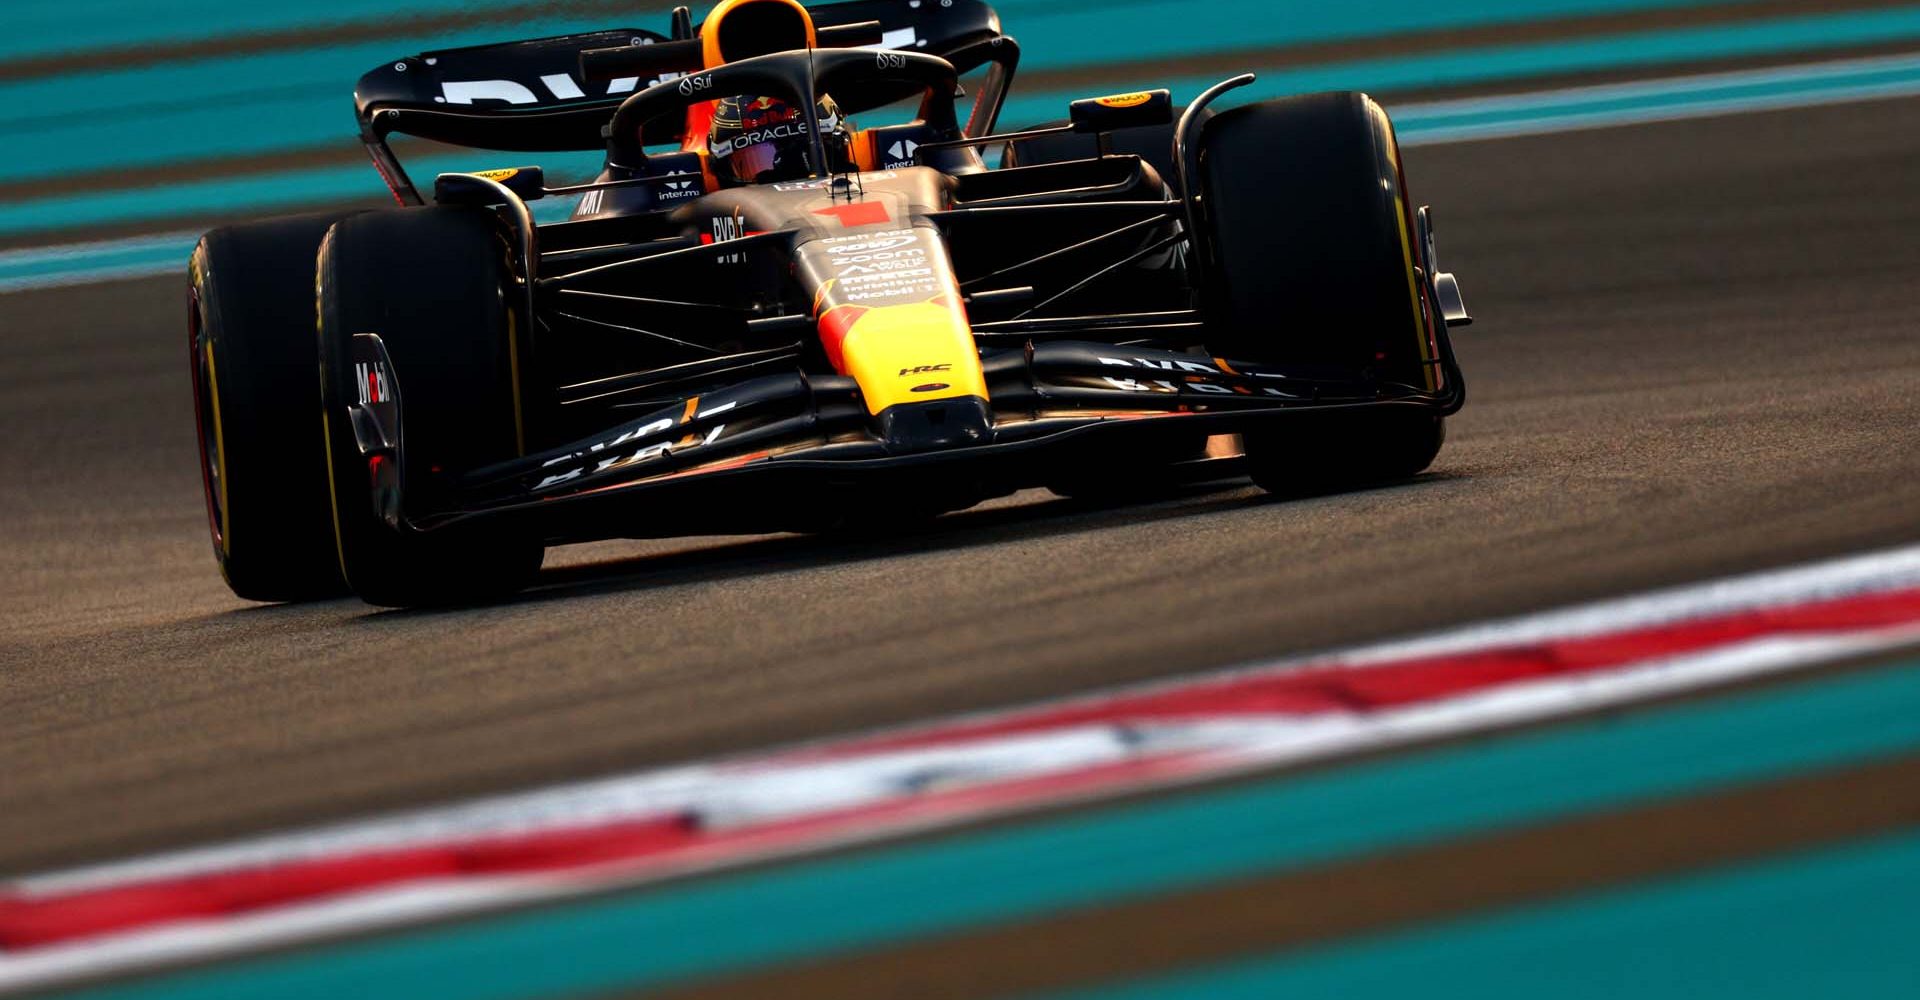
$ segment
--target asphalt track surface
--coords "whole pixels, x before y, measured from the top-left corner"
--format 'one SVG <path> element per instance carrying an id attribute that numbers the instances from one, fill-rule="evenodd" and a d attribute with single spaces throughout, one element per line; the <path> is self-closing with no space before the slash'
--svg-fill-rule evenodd
<path id="1" fill-rule="evenodd" d="M 153 280 L 0 296 L 0 533 L 0 761 L 0 872 L 18 872 L 547 781 L 586 776 L 1196 670 L 1920 539 L 1920 298 L 1913 277 L 1920 264 L 1920 101 L 1892 101 L 1409 150 L 1414 195 L 1436 206 L 1442 263 L 1459 272 L 1480 322 L 1456 337 L 1472 396 L 1433 472 L 1406 486 L 1284 503 L 1245 488 L 1104 509 L 1024 493 L 909 537 L 708 539 L 602 545 L 552 552 L 540 587 L 514 603 L 449 613 L 378 612 L 350 600 L 302 607 L 251 607 L 226 592 L 207 549 L 183 350 L 181 280 Z"/>

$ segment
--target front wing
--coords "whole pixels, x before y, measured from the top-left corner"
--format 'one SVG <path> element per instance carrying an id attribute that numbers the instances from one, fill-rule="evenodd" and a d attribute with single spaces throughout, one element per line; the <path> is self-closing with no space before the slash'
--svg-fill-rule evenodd
<path id="1" fill-rule="evenodd" d="M 1124 462 L 1130 447 L 1182 435 L 1230 434 L 1299 415 L 1337 409 L 1409 407 L 1449 416 L 1464 402 L 1464 384 L 1443 338 L 1440 390 L 1324 379 L 1190 354 L 1090 342 L 1058 341 L 986 352 L 982 358 L 995 416 L 988 436 L 908 452 L 892 451 L 879 438 L 852 378 L 795 373 L 765 376 L 695 396 L 631 405 L 637 417 L 588 439 L 456 476 L 428 479 L 405 468 L 402 383 L 386 402 L 351 413 L 363 454 L 379 474 L 370 501 L 389 524 L 402 531 L 437 531 L 459 523 L 540 536 L 552 544 L 593 539 L 803 530 L 832 520 L 835 510 L 898 503 L 922 509 L 959 509 L 986 498 L 1044 484 L 1090 453 Z M 378 336 L 366 334 L 355 339 L 356 360 L 385 361 Z M 915 418 L 940 423 L 938 406 L 928 406 Z"/>

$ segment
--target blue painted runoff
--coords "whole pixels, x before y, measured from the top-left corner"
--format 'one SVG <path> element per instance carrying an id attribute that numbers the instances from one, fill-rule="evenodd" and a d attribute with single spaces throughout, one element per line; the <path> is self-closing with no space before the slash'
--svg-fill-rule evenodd
<path id="1" fill-rule="evenodd" d="M 1670 706 L 1305 775 L 1187 793 L 925 842 L 908 844 L 187 971 L 83 992 L 91 1000 L 187 1000 L 191 998 L 408 998 L 429 995 L 455 1000 L 523 1000 L 653 986 L 844 952 L 1273 871 L 1299 868 L 1456 837 L 1910 753 L 1920 746 L 1920 663 Z"/>

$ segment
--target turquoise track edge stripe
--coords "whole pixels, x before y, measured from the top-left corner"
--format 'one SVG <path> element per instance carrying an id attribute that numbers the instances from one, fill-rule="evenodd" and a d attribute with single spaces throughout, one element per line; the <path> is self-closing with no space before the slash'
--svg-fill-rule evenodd
<path id="1" fill-rule="evenodd" d="M 1296 868 L 1491 830 L 1882 758 L 1920 748 L 1920 663 L 1734 695 L 1311 774 L 1191 792 L 922 843 L 892 847 L 240 962 L 87 991 L 92 1000 L 353 996 L 373 1000 L 430 995 L 460 1000 L 508 1000 L 657 985 L 894 942 L 1268 871 Z"/>
<path id="2" fill-rule="evenodd" d="M 1913 960 L 1913 929 L 1920 926 L 1920 834 L 1911 831 L 1736 867 L 1340 944 L 1213 965 L 1120 985 L 1044 994 L 1052 1000 L 1267 1000 L 1274 997 L 1338 996 L 1346 1000 L 1447 996 L 1492 1000 L 1614 1000 L 1692 1000 L 1705 996 L 1739 997 L 1743 1000 L 1794 1000 L 1825 996 L 1920 996 L 1920 963 Z"/>
<path id="3" fill-rule="evenodd" d="M 1683 77 L 1665 92 L 1654 83 L 1581 91 L 1552 91 L 1465 101 L 1407 105 L 1395 115 L 1401 138 L 1409 146 L 1811 105 L 1920 95 L 1920 58 L 1854 61 L 1742 74 L 1707 86 Z M 63 226 L 174 217 L 186 212 L 246 209 L 269 211 L 292 205 L 375 196 L 380 186 L 370 167 L 343 165 L 236 179 L 214 179 L 159 189 L 106 191 L 0 206 L 0 235 L 45 232 L 52 238 Z M 421 160 L 414 171 L 423 183 L 436 169 L 475 168 L 485 153 Z M 27 267 L 0 260 L 0 281 L 7 280 L 7 270 Z M 73 260 L 62 269 L 62 279 L 82 265 Z M 549 157 L 552 168 L 564 170 L 569 165 Z M 495 163 L 514 159 L 515 153 L 494 156 Z M 1 287 L 32 287 L 23 279 Z"/>
<path id="4" fill-rule="evenodd" d="M 32 232 L 56 233 L 62 226 L 99 225 L 172 218 L 190 212 L 229 214 L 248 210 L 267 211 L 293 205 L 362 199 L 371 204 L 393 204 L 371 163 L 348 163 L 248 176 L 200 180 L 159 188 L 114 189 L 11 204 L 0 203 L 0 234 L 13 235 Z M 407 164 L 410 176 L 423 191 L 430 193 L 434 177 L 441 172 L 529 165 L 529 154 L 475 151 L 418 158 Z M 590 179 L 602 153 L 546 155 L 548 178 L 570 179 L 568 171 L 578 171 L 582 179 Z M 543 211 L 563 199 L 552 199 L 535 203 Z"/>
<path id="5" fill-rule="evenodd" d="M 358 75 L 397 53 L 363 44 L 340 49 L 334 62 L 308 56 L 270 68 L 254 56 L 198 66 L 176 65 L 80 79 L 0 82 L 0 120 L 23 114 L 29 118 L 0 126 L 15 147 L 8 167 L 17 175 L 156 167 L 221 156 L 262 155 L 349 139 L 353 126 L 346 92 Z M 1725 57 L 1811 52 L 1904 39 L 1920 41 L 1920 6 L 1788 18 L 1707 28 L 1676 29 L 1435 52 L 1264 71 L 1250 96 L 1349 88 L 1406 90 L 1471 83 L 1492 83 L 1546 73 L 1643 67 Z M 1083 92 L 1031 92 L 1017 85 L 1003 121 L 1010 126 L 1063 116 L 1067 101 Z M 1192 96 L 1215 78 L 1117 80 L 1113 88 L 1171 86 L 1178 95 Z M 253 125 L 242 129 L 210 129 L 204 107 L 210 102 Z M 126 114 L 123 95 L 169 95 L 161 105 Z M 446 41 L 477 42 L 481 34 Z"/>
<path id="6" fill-rule="evenodd" d="M 1259 70 L 1257 82 L 1233 96 L 1238 101 L 1338 89 L 1410 91 L 1434 87 L 1497 83 L 1545 74 L 1628 69 L 1656 70 L 1659 66 L 1703 59 L 1790 54 L 1816 55 L 1821 51 L 1879 42 L 1920 40 L 1920 8 L 1903 8 L 1863 15 L 1837 15 L 1750 24 L 1724 29 L 1688 29 L 1459 50 L 1274 70 Z M 1061 117 L 1069 94 L 1016 94 L 1001 114 L 1005 125 L 1018 126 Z M 1177 99 L 1185 99 L 1215 83 L 1219 76 L 1129 81 L 1130 85 L 1173 88 Z M 1807 68 L 1817 75 L 1820 63 Z"/>
<path id="7" fill-rule="evenodd" d="M 1088 18 L 1087 7 L 1048 0 L 1038 3 L 1003 0 L 994 4 L 1008 27 L 1034 50 L 1036 59 L 1055 64 L 1082 61 L 1091 53 L 1147 47 L 1157 55 L 1212 46 L 1222 31 L 1236 26 L 1262 43 L 1307 42 L 1607 14 L 1711 6 L 1724 0 L 1481 0 L 1455 6 L 1419 0 L 1351 0 L 1344 4 L 1290 11 L 1288 18 L 1249 20 L 1270 10 L 1265 0 L 1217 0 L 1200 8 L 1174 0 L 1135 0 L 1122 4 L 1102 4 L 1097 17 Z M 308 0 L 238 4 L 225 0 L 194 0 L 170 6 L 166 18 L 150 17 L 152 0 L 107 5 L 88 4 L 76 12 L 74 3 L 7 0 L 0 27 L 16 29 L 0 35 L 0 66 L 10 60 L 75 56 L 130 45 L 173 45 L 291 30 L 326 30 L 364 25 L 395 10 L 391 0 L 354 0 L 326 5 Z M 587 28 L 634 27 L 665 31 L 670 5 L 641 0 L 630 13 L 595 19 Z M 490 13 L 519 4 L 519 0 L 417 0 L 405 6 L 408 13 Z M 502 41 L 516 33 L 501 24 L 486 41 Z M 703 20 L 713 2 L 692 3 L 696 20 Z M 375 59 L 407 54 L 400 48 Z M 55 25 L 67 30 L 54 36 Z"/>

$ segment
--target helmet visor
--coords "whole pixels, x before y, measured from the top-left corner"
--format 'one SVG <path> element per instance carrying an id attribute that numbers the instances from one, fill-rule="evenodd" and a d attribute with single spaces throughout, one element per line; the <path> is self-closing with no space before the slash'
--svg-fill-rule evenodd
<path id="1" fill-rule="evenodd" d="M 777 143 L 769 141 L 734 148 L 725 161 L 737 179 L 747 182 L 754 182 L 762 173 L 776 169 L 780 151 Z"/>

